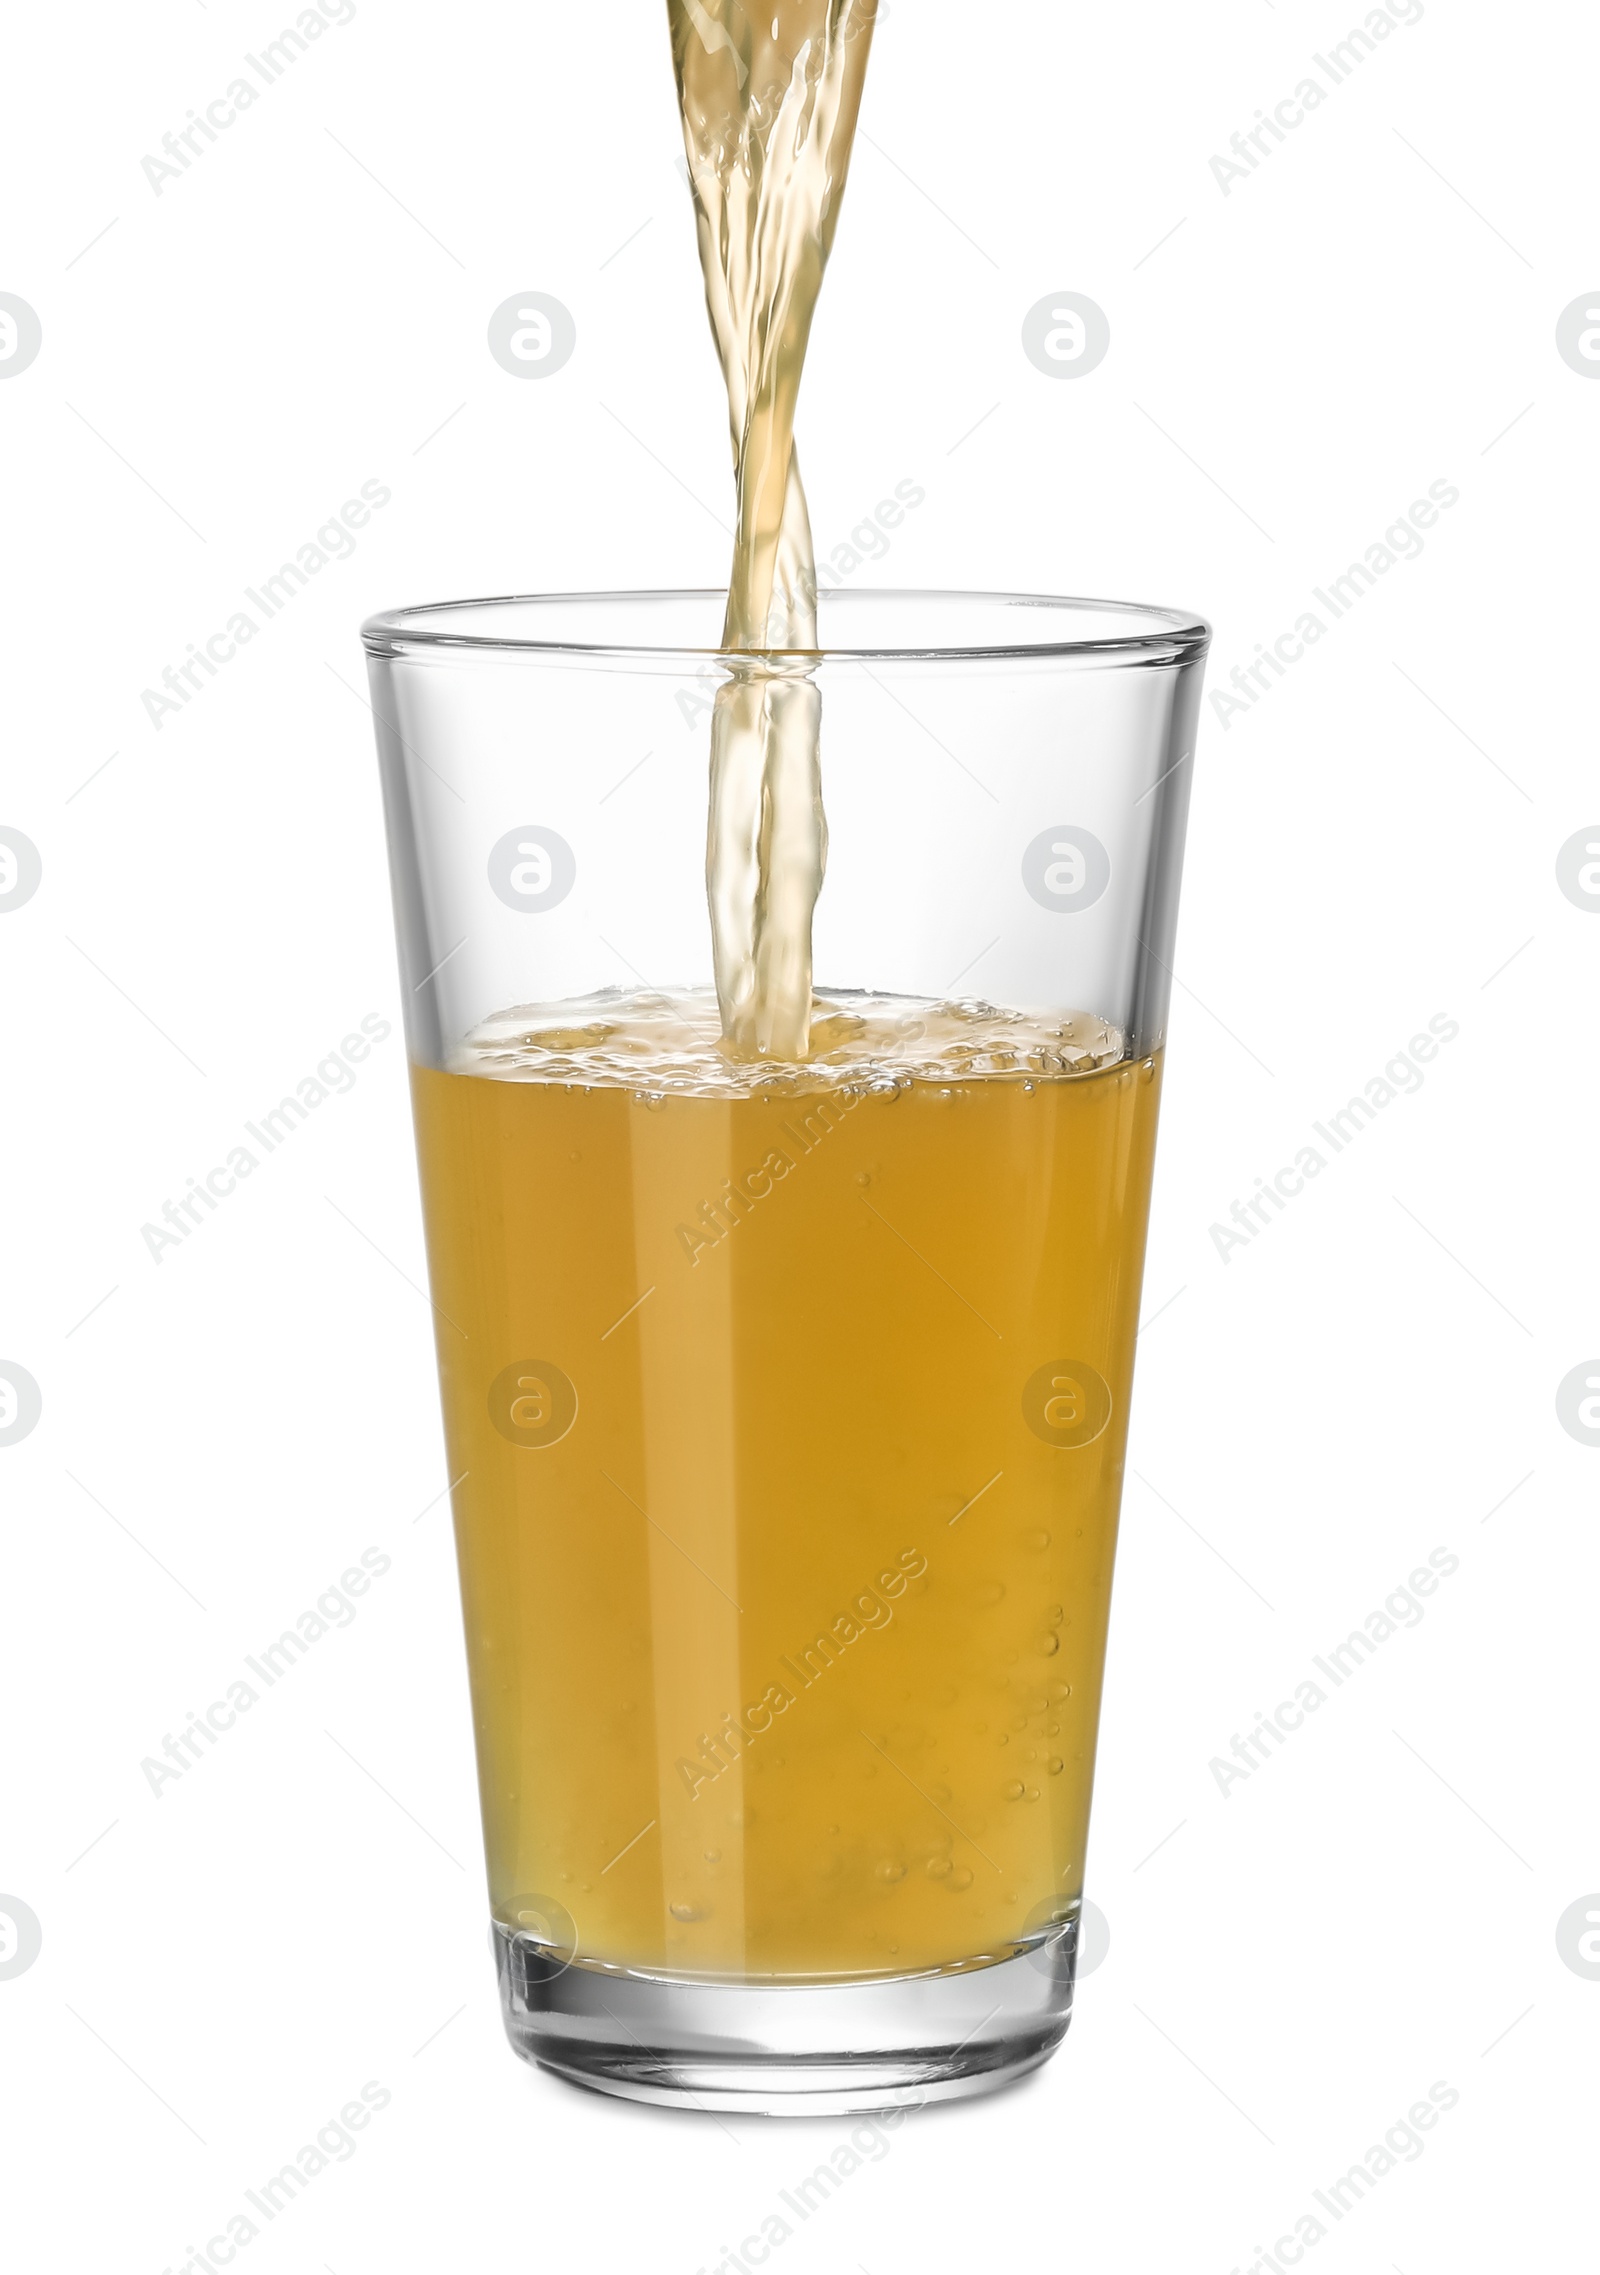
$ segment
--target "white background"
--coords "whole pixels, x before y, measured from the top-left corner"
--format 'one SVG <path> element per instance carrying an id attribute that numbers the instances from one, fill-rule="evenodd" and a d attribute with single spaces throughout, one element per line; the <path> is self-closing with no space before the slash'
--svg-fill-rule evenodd
<path id="1" fill-rule="evenodd" d="M 1600 1880 L 1592 1780 L 1598 1453 L 1557 1423 L 1556 1384 L 1598 1351 L 1591 1033 L 1600 920 L 1557 890 L 1557 849 L 1596 819 L 1593 541 L 1600 386 L 1557 356 L 1557 316 L 1595 286 L 1592 13 L 1431 0 L 1226 196 L 1208 164 L 1365 15 L 1344 0 L 991 9 L 891 0 L 800 414 L 815 529 L 829 548 L 905 476 L 929 493 L 864 580 L 1107 593 L 1197 607 L 1216 622 L 1215 689 L 1441 478 L 1460 503 L 1243 716 L 1206 718 L 1197 773 L 1173 1032 L 1089 1881 L 1112 1935 L 1060 2056 L 1019 2091 L 910 2122 L 773 2260 L 890 2275 L 937 2266 L 1246 2269 L 1438 2079 L 1460 2102 L 1307 2258 L 1380 2275 L 1572 2262 L 1594 2132 L 1597 1984 L 1562 1962 L 1555 1922 Z M 678 153 L 663 9 L 363 0 L 159 197 L 139 166 L 292 18 L 261 0 L 100 1 L 11 19 L 0 285 L 39 311 L 43 352 L 1 387 L 8 671 L 1 820 L 41 849 L 42 888 L 0 923 L 7 1073 L 0 1351 L 41 1384 L 43 1420 L 0 1455 L 4 1767 L 0 1886 L 39 1916 L 42 1955 L 0 1989 L 4 2218 L 19 2268 L 174 2270 L 369 2079 L 392 2095 L 357 2145 L 239 2256 L 255 2275 L 467 2267 L 710 2270 L 850 2128 L 670 2117 L 579 2095 L 516 2063 L 503 2045 L 488 1960 L 467 1705 L 399 1036 L 180 1248 L 154 1263 L 139 1230 L 370 1011 L 398 1020 L 389 910 L 356 624 L 376 606 L 489 591 L 723 580 L 728 450 Z M 159 1800 L 139 1766 L 369 1546 L 393 1559 L 359 1610 Z M 1267 1765 L 1222 1795 L 1209 1763 L 1439 1546 L 1460 1570 Z M 140 699 L 370 478 L 393 492 L 360 540 L 157 732 Z M 1440 1012 L 1461 1033 L 1311 1187 L 1225 1263 L 1209 1231 Z M 531 385 L 489 359 L 489 311 L 536 288 L 574 312 L 572 362 Z M 1092 295 L 1112 328 L 1100 369 L 1064 382 L 1024 359 L 1023 315 L 1062 289 Z"/>

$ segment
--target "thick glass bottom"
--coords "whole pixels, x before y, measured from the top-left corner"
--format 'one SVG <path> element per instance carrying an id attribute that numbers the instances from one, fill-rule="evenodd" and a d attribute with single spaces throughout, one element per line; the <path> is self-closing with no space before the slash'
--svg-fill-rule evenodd
<path id="1" fill-rule="evenodd" d="M 735 1983 L 643 1973 L 562 1958 L 547 1945 L 495 1922 L 494 1943 L 506 2031 L 516 2053 L 575 2083 L 615 2096 L 674 2107 L 750 2114 L 806 2116 L 880 2112 L 993 2092 L 1041 2064 L 1064 2036 L 1071 2014 L 1078 1928 L 1075 1918 L 1033 1943 L 938 1970 L 901 1977 L 810 1983 Z"/>

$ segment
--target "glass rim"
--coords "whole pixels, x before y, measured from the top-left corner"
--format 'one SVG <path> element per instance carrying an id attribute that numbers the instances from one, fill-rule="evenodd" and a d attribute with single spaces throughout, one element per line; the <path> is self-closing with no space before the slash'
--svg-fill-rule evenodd
<path id="1" fill-rule="evenodd" d="M 552 636 L 548 631 L 478 631 L 432 620 L 494 610 L 525 610 L 535 626 L 540 610 L 621 610 L 689 602 L 723 606 L 723 588 L 700 587 L 516 594 L 420 604 L 379 611 L 359 628 L 369 655 L 391 656 L 410 650 L 456 649 L 530 655 L 727 662 L 734 653 L 791 661 L 936 662 L 1075 658 L 1172 664 L 1205 654 L 1212 636 L 1209 621 L 1191 612 L 1138 603 L 1074 596 L 945 588 L 831 588 L 818 595 L 822 609 L 954 604 L 1003 611 L 1048 611 L 1125 619 L 1139 628 L 1096 636 L 915 641 L 829 640 L 814 649 L 727 650 L 708 643 Z"/>

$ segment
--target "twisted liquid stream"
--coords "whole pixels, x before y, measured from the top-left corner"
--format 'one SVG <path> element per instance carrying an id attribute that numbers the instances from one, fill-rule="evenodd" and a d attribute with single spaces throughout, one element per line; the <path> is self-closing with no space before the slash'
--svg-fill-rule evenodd
<path id="1" fill-rule="evenodd" d="M 794 412 L 813 316 L 839 213 L 868 58 L 876 0 L 768 0 L 749 16 L 736 0 L 668 0 L 669 25 L 709 314 L 728 394 L 737 491 L 737 523 L 722 644 L 733 660 L 713 704 L 706 882 L 724 1047 L 736 1057 L 799 1061 L 808 1057 L 812 1003 L 812 920 L 827 857 L 819 756 L 821 693 L 815 682 L 817 588 L 809 517 L 794 446 Z"/>

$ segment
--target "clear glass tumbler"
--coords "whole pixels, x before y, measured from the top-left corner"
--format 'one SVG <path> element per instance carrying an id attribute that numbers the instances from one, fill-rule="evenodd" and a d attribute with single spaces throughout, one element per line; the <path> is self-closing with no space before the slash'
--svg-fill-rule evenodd
<path id="1" fill-rule="evenodd" d="M 490 600 L 402 610 L 367 623 L 475 1720 L 493 1930 L 507 2031 L 517 2051 L 585 2085 L 647 2101 L 780 2113 L 878 2110 L 992 2089 L 1046 2058 L 1068 2024 L 1205 625 L 1165 609 L 1013 595 L 826 593 L 817 652 L 770 661 L 820 689 L 828 867 L 815 915 L 813 1051 L 801 1066 L 736 1060 L 719 1051 L 706 894 L 707 760 L 724 595 L 711 591 Z"/>

